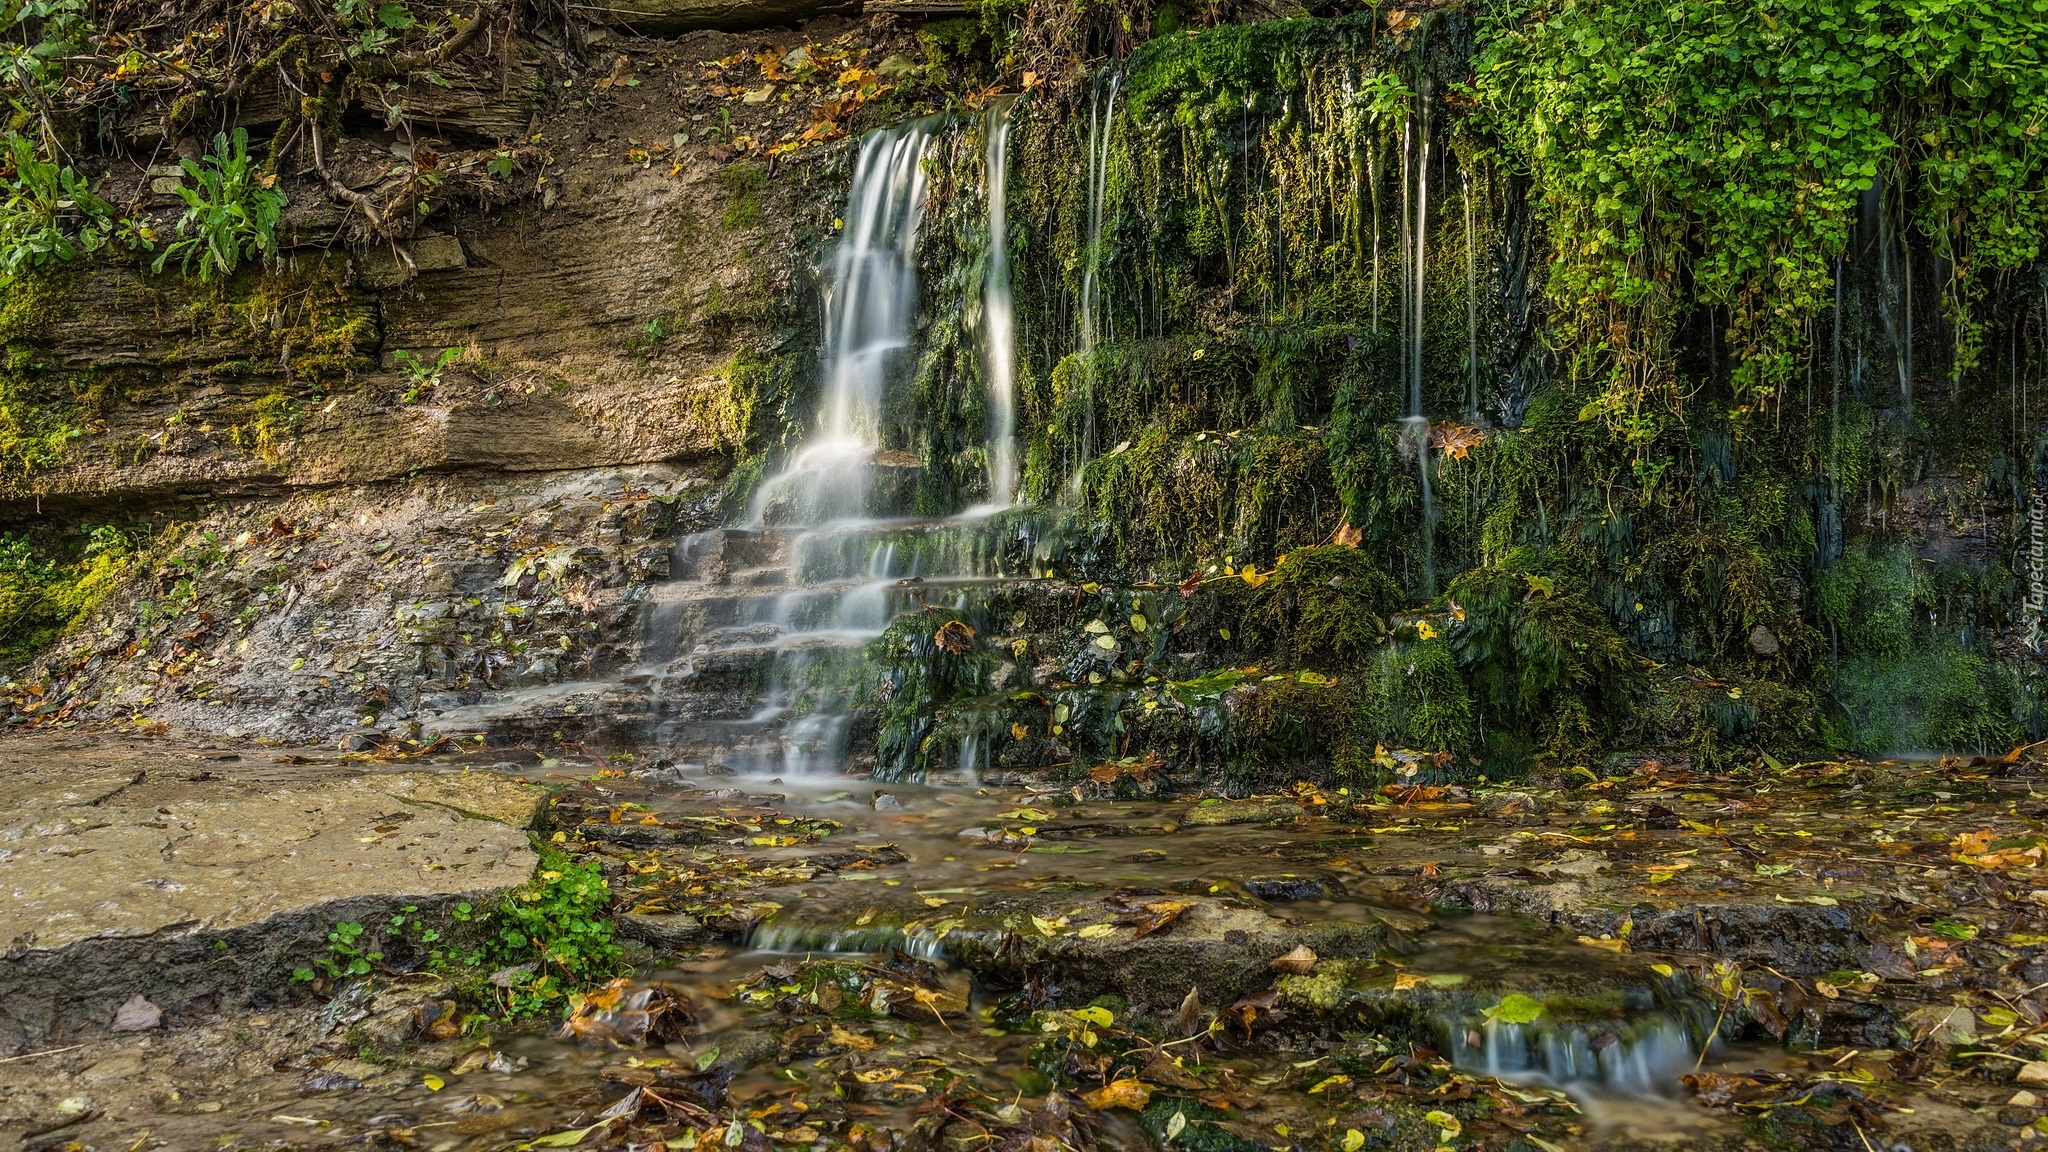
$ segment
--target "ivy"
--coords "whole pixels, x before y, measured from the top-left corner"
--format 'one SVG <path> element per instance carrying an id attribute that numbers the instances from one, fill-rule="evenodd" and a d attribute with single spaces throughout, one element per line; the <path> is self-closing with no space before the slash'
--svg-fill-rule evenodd
<path id="1" fill-rule="evenodd" d="M 1974 363 L 1986 279 L 2034 260 L 2048 216 L 2042 178 L 2048 154 L 2038 135 L 2048 116 L 2048 73 L 2041 60 L 2048 8 L 2042 0 L 1572 0 L 1554 5 L 1505 0 L 1485 11 L 1469 94 L 1477 105 L 1479 134 L 1493 140 L 1503 163 L 1532 177 L 1555 255 L 1548 282 L 1560 324 L 1555 341 L 1599 387 L 1583 414 L 1608 419 L 1641 450 L 1697 390 L 1674 354 L 1674 337 L 1703 308 L 1727 343 L 1735 413 L 1766 411 L 1799 369 L 1814 320 L 1832 306 L 1836 271 L 1859 196 L 1883 185 L 1906 207 L 1911 232 L 1947 263 L 1944 304 L 1957 333 L 1952 372 Z"/>

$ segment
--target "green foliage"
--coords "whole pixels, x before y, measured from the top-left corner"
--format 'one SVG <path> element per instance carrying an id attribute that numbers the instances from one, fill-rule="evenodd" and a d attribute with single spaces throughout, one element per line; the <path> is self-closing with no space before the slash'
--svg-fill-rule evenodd
<path id="1" fill-rule="evenodd" d="M 1477 735 L 1477 712 L 1460 668 L 1446 643 L 1441 638 L 1387 646 L 1380 650 L 1366 675 L 1365 703 L 1367 727 L 1376 743 L 1418 750 L 1464 752 L 1475 746 Z"/>
<path id="2" fill-rule="evenodd" d="M 512 1015 L 532 1015 L 560 1008 L 569 994 L 615 975 L 622 961 L 611 920 L 605 915 L 611 901 L 611 891 L 595 863 L 575 863 L 557 850 L 543 846 L 537 876 L 508 895 L 489 915 L 479 920 L 484 942 L 472 958 L 492 968 L 531 965 L 531 975 L 506 991 L 505 1006 Z"/>
<path id="3" fill-rule="evenodd" d="M 1446 640 L 1476 692 L 1481 714 L 1490 726 L 1527 733 L 1561 754 L 1585 754 L 1598 748 L 1626 715 L 1637 689 L 1633 660 L 1607 615 L 1567 581 L 1502 566 L 1472 569 L 1453 580 L 1446 599 L 1463 610 L 1465 618 L 1451 627 Z"/>
<path id="4" fill-rule="evenodd" d="M 58 547 L 39 549 L 26 534 L 0 533 L 0 662 L 18 666 L 36 656 L 101 603 L 127 575 L 138 550 L 134 538 L 110 525 L 82 529 L 83 540 L 72 545 L 73 560 L 60 559 Z"/>
<path id="5" fill-rule="evenodd" d="M 309 982 L 321 976 L 334 981 L 369 975 L 385 956 L 379 949 L 374 936 L 366 938 L 365 926 L 358 922 L 339 922 L 328 934 L 326 951 L 314 960 L 312 967 L 301 967 L 294 970 L 294 980 Z"/>
<path id="6" fill-rule="evenodd" d="M 404 375 L 408 386 L 400 399 L 403 404 L 415 404 L 426 394 L 439 386 L 445 370 L 463 356 L 463 349 L 458 347 L 444 348 L 431 362 L 411 351 L 400 349 L 392 354 Z"/>
<path id="7" fill-rule="evenodd" d="M 8 283 L 27 270 L 98 251 L 117 230 L 114 208 L 91 191 L 88 181 L 71 168 L 42 160 L 32 139 L 10 133 L 3 136 L 6 160 L 13 173 L 0 181 L 0 284 Z M 139 244 L 141 234 L 131 232 Z"/>
<path id="8" fill-rule="evenodd" d="M 180 161 L 192 186 L 181 187 L 178 193 L 188 206 L 177 226 L 178 238 L 167 245 L 152 267 L 159 273 L 173 257 L 178 259 L 182 270 L 190 274 L 196 261 L 198 278 L 204 283 L 227 277 L 245 260 L 272 257 L 277 251 L 276 231 L 286 203 L 286 195 L 275 187 L 276 176 L 262 172 L 249 157 L 247 130 L 237 127 L 232 135 L 216 135 L 211 152 L 198 161 Z"/>
<path id="9" fill-rule="evenodd" d="M 1357 785 L 1372 776 L 1371 747 L 1363 724 L 1367 714 L 1356 677 L 1326 677 L 1311 673 L 1262 677 L 1248 682 L 1229 696 L 1229 757 L 1224 774 L 1225 782 L 1238 791 L 1277 786 L 1297 780 L 1328 780 Z"/>
<path id="10" fill-rule="evenodd" d="M 0 88 L 15 121 L 34 118 L 47 127 L 52 114 L 48 101 L 62 89 L 70 61 L 84 52 L 95 27 L 89 22 L 87 0 L 0 0 Z"/>
<path id="11" fill-rule="evenodd" d="M 1868 756 L 1935 752 L 1982 753 L 2001 752 L 2024 741 L 2028 734 L 2020 721 L 2022 702 L 2019 682 L 2010 667 L 1949 643 L 1936 643 L 1900 656 L 1851 657 L 1837 669 L 1833 693 L 1840 715 L 1830 729 L 1833 744 Z"/>
<path id="12" fill-rule="evenodd" d="M 388 51 L 396 36 L 417 25 L 419 20 L 405 5 L 393 2 L 380 3 L 375 0 L 334 0 L 335 15 L 345 30 L 353 34 L 355 39 L 346 46 L 346 54 L 352 58 L 383 55 Z"/>
<path id="13" fill-rule="evenodd" d="M 1273 650 L 1294 666 L 1323 669 L 1357 666 L 1372 656 L 1387 637 L 1384 616 L 1403 603 L 1400 590 L 1363 549 L 1333 545 L 1298 548 L 1282 557 L 1270 575 L 1253 591 L 1244 621 L 1244 634 L 1256 647 Z"/>
<path id="14" fill-rule="evenodd" d="M 944 710 L 982 694 L 988 676 L 1000 658 L 958 614 L 936 608 L 898 618 L 867 650 L 864 665 L 866 677 L 859 690 L 859 701 L 880 711 L 874 777 L 879 780 L 921 780 L 932 762 L 933 747 Z"/>
<path id="15" fill-rule="evenodd" d="M 1503 0 L 1486 12 L 1472 93 L 1504 162 L 1532 176 L 1555 256 L 1548 282 L 1562 328 L 1558 341 L 1602 387 L 1590 405 L 1640 447 L 1684 404 L 1689 389 L 1674 354 L 1673 340 L 1692 312 L 1706 308 L 1725 333 L 1738 411 L 1767 409 L 1797 372 L 1808 323 L 1832 305 L 1835 260 L 1844 252 L 1856 199 L 1878 179 L 1911 190 L 1913 228 L 1956 270 L 1944 304 L 1960 331 L 1957 366 L 1968 366 L 1983 329 L 1972 311 L 1990 279 L 2034 261 L 2048 216 L 2048 145 L 2037 132 L 2048 105 L 2048 72 L 2042 56 L 2048 16 L 2030 0 L 1812 0 L 1762 9 L 1740 0 L 1571 0 L 1554 6 Z"/>

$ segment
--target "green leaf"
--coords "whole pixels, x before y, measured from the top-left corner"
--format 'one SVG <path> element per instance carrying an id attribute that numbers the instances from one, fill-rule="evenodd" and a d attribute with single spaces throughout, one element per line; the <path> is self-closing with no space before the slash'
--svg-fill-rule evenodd
<path id="1" fill-rule="evenodd" d="M 1524 994 L 1514 993 L 1504 997 L 1498 1005 L 1485 1011 L 1488 1018 L 1503 1023 L 1517 1025 L 1530 1024 L 1543 1015 L 1545 1008 L 1541 1002 Z"/>

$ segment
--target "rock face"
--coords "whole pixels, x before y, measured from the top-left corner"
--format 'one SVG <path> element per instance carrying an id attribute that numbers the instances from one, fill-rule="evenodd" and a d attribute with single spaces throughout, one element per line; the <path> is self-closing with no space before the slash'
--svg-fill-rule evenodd
<path id="1" fill-rule="evenodd" d="M 582 0 L 568 4 L 569 10 L 586 19 L 639 33 L 666 35 L 701 29 L 746 29 L 793 23 L 827 13 L 855 11 L 860 7 L 858 0 L 821 3 L 816 0 Z"/>
<path id="2" fill-rule="evenodd" d="M 0 1044 L 11 1046 L 55 1032 L 107 1026 L 138 995 L 173 1021 L 182 1010 L 264 1002 L 280 993 L 293 970 L 323 953 L 328 933 L 340 922 L 381 922 L 408 905 L 431 909 L 484 898 L 528 879 L 536 861 L 526 833 L 539 811 L 542 793 L 522 782 L 489 773 L 430 770 L 367 773 L 333 765 L 284 768 L 141 744 L 74 751 L 61 741 L 38 738 L 11 742 L 0 764 L 0 879 L 12 897 L 0 915 Z"/>

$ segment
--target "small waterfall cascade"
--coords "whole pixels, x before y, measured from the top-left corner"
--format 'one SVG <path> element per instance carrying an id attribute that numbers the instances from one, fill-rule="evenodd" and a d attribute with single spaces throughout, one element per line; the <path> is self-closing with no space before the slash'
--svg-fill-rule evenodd
<path id="1" fill-rule="evenodd" d="M 911 486 L 922 464 L 884 441 L 882 413 L 915 364 L 920 301 L 918 249 L 927 193 L 926 159 L 936 140 L 960 126 L 935 116 L 872 132 L 858 146 L 841 230 L 823 287 L 819 408 L 810 435 L 751 500 L 745 523 L 686 537 L 675 549 L 669 583 L 656 587 L 645 611 L 642 673 L 653 686 L 655 741 L 676 761 L 753 776 L 806 776 L 841 772 L 852 755 L 854 673 L 866 647 L 903 612 L 952 601 L 972 585 L 1009 578 L 1007 522 L 992 515 L 1010 504 L 1017 481 L 1013 317 L 1007 253 L 1006 169 L 1013 100 L 999 100 L 983 117 L 988 233 L 977 332 L 988 394 L 989 502 L 948 518 L 907 515 Z"/>
<path id="2" fill-rule="evenodd" d="M 1018 480 L 1016 428 L 1014 300 L 1008 250 L 1007 205 L 1007 177 L 1010 133 L 1015 98 L 992 100 L 985 118 L 984 164 L 987 206 L 988 251 L 984 263 L 982 331 L 988 417 L 987 435 L 989 505 L 995 508 L 1007 507 L 1014 499 Z"/>
<path id="3" fill-rule="evenodd" d="M 1471 177 L 1470 172 L 1460 170 L 1464 227 L 1465 286 L 1467 321 L 1467 398 L 1465 416 L 1468 421 L 1476 423 L 1480 417 L 1479 356 L 1479 316 L 1477 278 L 1476 236 L 1472 200 Z"/>
<path id="4" fill-rule="evenodd" d="M 764 483 L 755 495 L 749 520 L 758 527 L 772 518 L 783 523 L 816 524 L 866 515 L 870 468 L 879 446 L 880 409 L 886 383 L 908 351 L 919 299 L 914 255 L 927 187 L 922 161 L 933 135 L 935 124 L 927 119 L 868 134 L 859 150 L 841 236 L 825 290 L 822 371 L 824 395 L 816 431 L 781 472 Z"/>
<path id="5" fill-rule="evenodd" d="M 926 159 L 935 142 L 964 125 L 933 116 L 869 133 L 856 146 L 848 197 L 822 282 L 818 409 L 807 437 L 755 494 L 741 522 L 684 536 L 669 551 L 668 577 L 642 593 L 637 660 L 616 678 L 547 685 L 443 716 L 454 727 L 538 735 L 560 726 L 560 718 L 600 716 L 633 741 L 649 740 L 679 768 L 766 778 L 843 772 L 853 754 L 853 694 L 864 649 L 904 612 L 955 605 L 970 587 L 1026 577 L 1035 540 L 1030 517 L 1003 513 L 1016 485 L 1012 324 L 1005 250 L 1005 174 L 1011 102 L 1003 101 L 985 119 L 991 249 L 983 256 L 981 355 L 988 372 L 992 502 L 942 518 L 909 514 L 923 462 L 885 441 L 884 408 L 907 385 L 916 361 L 920 300 L 918 248 L 927 199 Z"/>
<path id="6" fill-rule="evenodd" d="M 1680 1095 L 1680 1076 L 1694 1069 L 1700 1054 L 1683 1022 L 1660 1012 L 1621 1030 L 1606 1026 L 1542 1026 L 1489 1020 L 1475 1026 L 1451 1026 L 1449 1054 L 1456 1065 L 1502 1080 L 1584 1090 L 1613 1096 L 1648 1097 Z"/>

